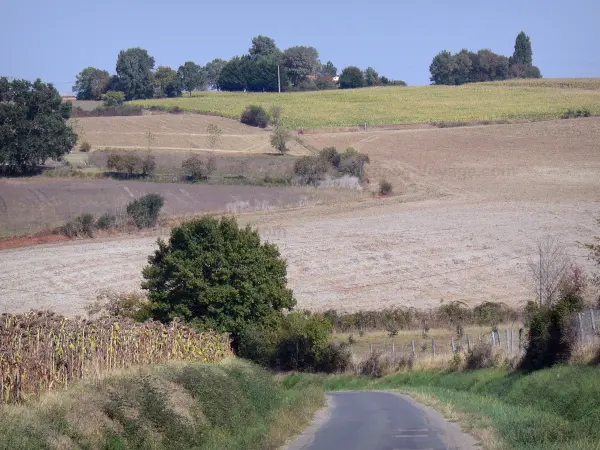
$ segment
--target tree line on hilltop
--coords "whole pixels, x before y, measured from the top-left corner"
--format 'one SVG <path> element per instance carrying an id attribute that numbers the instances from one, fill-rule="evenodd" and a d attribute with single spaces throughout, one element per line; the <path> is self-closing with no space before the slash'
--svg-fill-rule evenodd
<path id="1" fill-rule="evenodd" d="M 539 68 L 533 65 L 532 49 L 530 37 L 522 31 L 516 38 L 513 56 L 509 57 L 495 53 L 488 49 L 484 49 L 474 52 L 464 49 L 455 54 L 445 50 L 435 56 L 430 66 L 430 81 L 436 85 L 459 85 L 472 82 L 480 82 L 502 80 L 514 78 L 541 78 L 542 76 Z"/>
<path id="2" fill-rule="evenodd" d="M 247 53 L 233 58 L 229 61 L 217 58 L 202 66 L 191 61 L 186 62 L 176 70 L 167 66 L 158 66 L 155 70 L 155 59 L 143 48 L 131 48 L 120 52 L 117 59 L 115 74 L 111 75 L 108 71 L 92 67 L 85 68 L 77 76 L 73 90 L 77 95 L 77 100 L 101 100 L 107 92 L 116 91 L 123 92 L 126 100 L 172 97 L 179 97 L 185 92 L 191 95 L 192 91 L 209 89 L 230 91 L 277 92 L 281 84 L 281 91 L 305 91 L 344 88 L 356 88 L 381 85 L 407 85 L 403 82 L 391 80 L 384 76 L 380 76 L 371 66 L 364 71 L 354 66 L 345 67 L 338 79 L 338 70 L 332 62 L 321 63 L 318 51 L 312 46 L 293 46 L 281 52 L 272 38 L 264 36 L 257 36 L 252 39 L 252 44 Z"/>

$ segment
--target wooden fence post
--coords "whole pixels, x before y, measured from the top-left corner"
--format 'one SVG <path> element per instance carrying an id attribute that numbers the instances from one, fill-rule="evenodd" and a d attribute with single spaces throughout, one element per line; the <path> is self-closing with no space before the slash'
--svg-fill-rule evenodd
<path id="1" fill-rule="evenodd" d="M 436 354 L 436 350 L 435 339 L 432 339 L 432 346 L 433 354 L 433 358 L 435 358 Z"/>
<path id="2" fill-rule="evenodd" d="M 491 334 L 492 338 L 492 345 L 495 346 L 496 344 L 495 333 L 493 330 Z"/>
<path id="3" fill-rule="evenodd" d="M 472 351 L 471 350 L 471 344 L 470 337 L 471 336 L 467 335 L 467 344 L 468 352 Z"/>
<path id="4" fill-rule="evenodd" d="M 594 334 L 596 334 L 596 328 L 595 317 L 595 313 L 593 309 L 590 310 L 590 311 L 592 327 Z"/>
<path id="5" fill-rule="evenodd" d="M 370 353 L 372 356 L 373 352 L 373 344 L 369 344 L 370 348 Z"/>
<path id="6" fill-rule="evenodd" d="M 510 350 L 511 354 L 514 353 L 514 328 L 511 327 L 511 334 L 510 339 L 511 343 L 510 346 Z"/>
<path id="7" fill-rule="evenodd" d="M 414 339 L 411 339 L 412 353 L 413 356 L 415 356 L 415 348 Z"/>
<path id="8" fill-rule="evenodd" d="M 454 353 L 456 352 L 455 347 L 454 338 L 452 335 L 451 340 L 451 344 L 452 352 Z"/>
<path id="9" fill-rule="evenodd" d="M 395 358 L 396 351 L 395 344 L 395 343 L 394 341 L 392 344 L 392 353 Z"/>
<path id="10" fill-rule="evenodd" d="M 498 346 L 501 346 L 501 335 L 498 329 L 497 334 L 497 338 Z"/>
<path id="11" fill-rule="evenodd" d="M 509 345 L 509 335 L 508 328 L 505 329 L 505 335 L 506 337 L 505 346 L 508 351 Z"/>
<path id="12" fill-rule="evenodd" d="M 581 341 L 584 342 L 584 331 L 582 317 L 582 313 L 578 313 L 578 317 L 580 330 Z"/>

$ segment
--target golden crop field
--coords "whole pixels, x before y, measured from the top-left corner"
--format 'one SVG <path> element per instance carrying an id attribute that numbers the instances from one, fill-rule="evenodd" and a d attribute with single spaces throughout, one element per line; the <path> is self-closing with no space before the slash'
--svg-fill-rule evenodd
<path id="1" fill-rule="evenodd" d="M 510 83 L 504 84 L 480 83 L 456 86 L 377 87 L 352 90 L 341 90 L 289 93 L 197 92 L 194 96 L 171 99 L 144 100 L 132 102 L 148 107 L 155 105 L 166 107 L 178 106 L 186 110 L 237 118 L 248 104 L 260 105 L 268 109 L 274 105 L 282 105 L 284 123 L 291 128 L 323 128 L 358 126 L 366 122 L 371 125 L 379 125 L 460 121 L 468 121 L 558 118 L 571 109 L 587 108 L 593 114 L 600 114 L 600 89 L 578 89 L 564 88 L 559 80 L 534 80 L 529 87 L 516 87 Z M 561 88 L 547 89 L 547 83 L 558 83 Z M 581 81 L 588 84 L 594 81 Z M 546 84 L 534 85 L 542 82 Z"/>
<path id="2" fill-rule="evenodd" d="M 512 87 L 540 87 L 549 88 L 572 89 L 581 89 L 600 90 L 600 78 L 547 78 L 549 79 L 542 78 L 540 79 L 514 79 L 502 81 L 486 83 L 486 84 L 490 85 Z"/>

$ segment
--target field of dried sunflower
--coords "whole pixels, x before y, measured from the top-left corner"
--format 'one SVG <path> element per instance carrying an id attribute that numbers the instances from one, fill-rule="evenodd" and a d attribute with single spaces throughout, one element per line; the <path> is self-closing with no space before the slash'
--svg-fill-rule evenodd
<path id="1" fill-rule="evenodd" d="M 137 323 L 129 319 L 115 318 L 92 320 L 66 318 L 50 312 L 32 311 L 24 314 L 4 314 L 0 316 L 0 403 L 17 403 L 31 396 L 51 390 L 65 388 L 80 378 L 98 377 L 112 370 L 144 365 L 165 363 L 171 361 L 186 361 L 217 362 L 232 354 L 228 336 L 210 332 L 199 333 L 176 322 L 168 326 L 155 322 Z"/>

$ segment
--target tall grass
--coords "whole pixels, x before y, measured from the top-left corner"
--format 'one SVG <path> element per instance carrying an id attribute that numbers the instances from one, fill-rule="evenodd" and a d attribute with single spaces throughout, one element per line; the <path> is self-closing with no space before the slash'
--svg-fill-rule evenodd
<path id="1" fill-rule="evenodd" d="M 3 314 L 0 318 L 0 403 L 14 403 L 49 390 L 65 388 L 80 378 L 97 377 L 111 371 L 137 365 L 159 364 L 174 360 L 189 361 L 216 362 L 231 354 L 228 337 L 214 333 L 198 333 L 175 322 L 168 326 L 155 322 L 137 323 L 127 319 L 116 318 L 92 320 L 70 319 L 49 312 L 34 311 L 23 314 Z"/>
<path id="2" fill-rule="evenodd" d="M 21 405 L 0 405 L 0 448 L 13 450 L 62 449 L 193 449 L 229 450 L 276 449 L 306 426 L 313 414 L 324 402 L 323 391 L 314 386 L 285 387 L 267 372 L 253 365 L 232 359 L 228 359 L 219 364 L 179 363 L 132 369 L 101 378 L 93 382 L 79 382 L 65 392 L 46 394 L 40 400 Z"/>
<path id="3" fill-rule="evenodd" d="M 309 128 L 358 126 L 366 121 L 368 125 L 444 122 L 466 122 L 486 120 L 540 119 L 559 118 L 569 109 L 587 108 L 594 114 L 600 114 L 600 89 L 549 89 L 535 84 L 515 87 L 511 85 L 480 83 L 475 83 L 456 87 L 444 86 L 388 87 L 291 93 L 197 92 L 195 96 L 172 99 L 142 100 L 133 103 L 147 107 L 158 105 L 166 107 L 178 106 L 185 110 L 239 119 L 241 112 L 250 104 L 261 106 L 267 109 L 276 104 L 283 108 L 282 119 L 287 126 L 295 128 Z"/>

